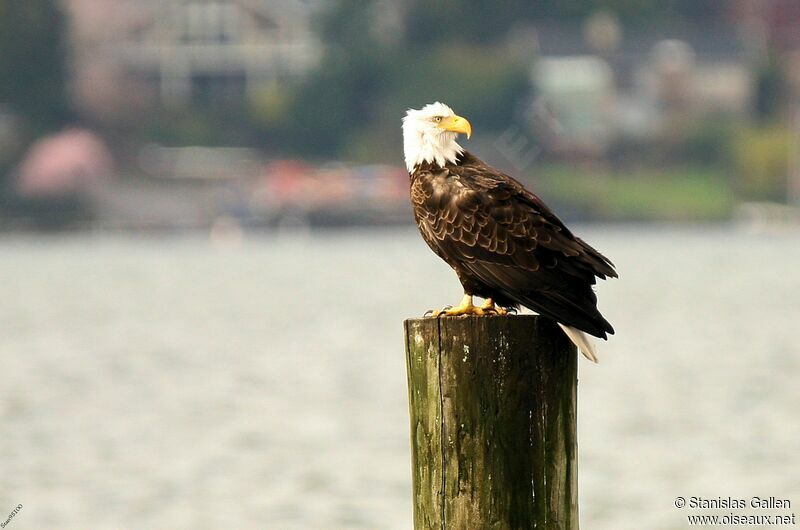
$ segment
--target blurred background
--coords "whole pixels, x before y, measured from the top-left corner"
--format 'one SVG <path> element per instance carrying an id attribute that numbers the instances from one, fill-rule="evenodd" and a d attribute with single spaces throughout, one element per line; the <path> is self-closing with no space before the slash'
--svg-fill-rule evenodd
<path id="1" fill-rule="evenodd" d="M 778 496 L 800 504 L 798 459 L 800 350 L 795 333 L 800 311 L 800 4 L 794 0 L 539 0 L 445 0 L 0 0 L 0 275 L 0 354 L 5 372 L 0 394 L 0 520 L 20 502 L 24 507 L 11 524 L 19 528 L 143 528 L 408 529 L 411 524 L 411 494 L 402 320 L 458 300 L 458 280 L 422 243 L 411 220 L 400 127 L 404 111 L 441 99 L 474 124 L 468 150 L 524 182 L 619 267 L 621 279 L 599 286 L 600 307 L 619 333 L 602 346 L 600 367 L 581 365 L 579 420 L 581 513 L 584 525 L 598 530 L 686 528 L 685 513 L 672 507 L 675 496 Z"/>

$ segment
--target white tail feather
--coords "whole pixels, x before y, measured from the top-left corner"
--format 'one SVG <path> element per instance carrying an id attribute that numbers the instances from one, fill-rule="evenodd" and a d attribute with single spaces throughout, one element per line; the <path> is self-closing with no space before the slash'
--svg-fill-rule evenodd
<path id="1" fill-rule="evenodd" d="M 598 363 L 599 361 L 594 343 L 584 332 L 576 328 L 559 323 L 559 325 L 569 338 L 578 348 L 585 357 L 594 363 Z"/>

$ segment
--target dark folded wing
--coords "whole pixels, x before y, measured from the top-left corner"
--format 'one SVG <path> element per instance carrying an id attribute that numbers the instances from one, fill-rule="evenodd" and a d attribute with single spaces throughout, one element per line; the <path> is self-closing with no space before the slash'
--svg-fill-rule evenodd
<path id="1" fill-rule="evenodd" d="M 418 181 L 424 183 L 414 187 L 412 192 L 417 220 L 427 241 L 438 247 L 437 252 L 449 262 L 515 302 L 564 323 L 602 337 L 614 331 L 596 309 L 596 297 L 592 289 L 596 277 L 617 277 L 610 261 L 570 232 L 563 224 L 538 198 L 512 179 L 480 163 L 471 163 L 447 168 Z"/>

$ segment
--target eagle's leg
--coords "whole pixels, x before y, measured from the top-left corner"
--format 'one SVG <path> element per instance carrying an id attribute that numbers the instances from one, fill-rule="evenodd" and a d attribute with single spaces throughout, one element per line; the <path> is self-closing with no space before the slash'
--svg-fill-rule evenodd
<path id="1" fill-rule="evenodd" d="M 486 313 L 493 313 L 499 315 L 507 315 L 508 311 L 499 306 L 496 306 L 492 298 L 487 298 L 484 303 L 480 308 L 482 310 Z"/>
<path id="2" fill-rule="evenodd" d="M 458 306 L 431 312 L 433 317 L 446 316 L 473 315 L 483 315 L 487 313 L 482 308 L 475 306 L 473 303 L 473 295 L 465 294 Z"/>

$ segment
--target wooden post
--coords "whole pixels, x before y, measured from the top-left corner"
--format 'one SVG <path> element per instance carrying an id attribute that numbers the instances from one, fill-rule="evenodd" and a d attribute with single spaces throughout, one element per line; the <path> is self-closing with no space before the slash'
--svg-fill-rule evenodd
<path id="1" fill-rule="evenodd" d="M 412 446 L 414 530 L 578 530 L 576 420 L 577 350 L 553 321 L 538 316 L 515 316 L 451 317 L 412 319 L 405 322 Z"/>

